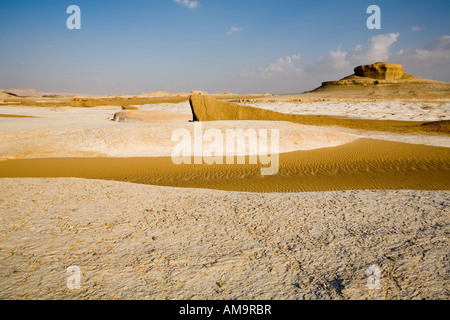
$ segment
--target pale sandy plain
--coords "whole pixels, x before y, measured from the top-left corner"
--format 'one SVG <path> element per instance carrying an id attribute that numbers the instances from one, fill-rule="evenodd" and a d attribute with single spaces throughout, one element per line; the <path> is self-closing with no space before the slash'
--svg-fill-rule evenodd
<path id="1" fill-rule="evenodd" d="M 450 194 L 446 179 L 449 175 L 449 135 L 372 132 L 339 127 L 317 127 L 278 121 L 223 121 L 203 123 L 203 129 L 260 128 L 280 129 L 280 153 L 299 152 L 323 153 L 332 148 L 347 148 L 366 140 L 402 144 L 410 153 L 408 171 L 402 171 L 401 165 L 381 156 L 376 164 L 367 165 L 368 172 L 384 161 L 405 177 L 426 167 L 438 182 L 426 191 L 418 187 L 414 190 L 358 190 L 359 178 L 355 178 L 355 190 L 308 192 L 287 192 L 281 188 L 270 193 L 220 191 L 200 188 L 178 188 L 112 181 L 65 177 L 28 178 L 7 171 L 9 161 L 60 158 L 68 158 L 72 167 L 76 158 L 92 159 L 102 157 L 129 159 L 133 157 L 168 157 L 174 145 L 170 138 L 175 128 L 185 128 L 193 133 L 192 115 L 188 101 L 137 105 L 138 112 L 149 111 L 145 116 L 158 121 L 139 122 L 142 116 L 115 106 L 99 106 L 90 108 L 50 107 L 5 103 L 0 108 L 0 114 L 30 116 L 26 118 L 0 117 L 0 175 L 5 178 L 0 179 L 0 298 L 5 299 L 423 299 L 448 299 L 450 295 L 450 252 L 449 248 Z M 333 115 L 367 119 L 422 121 L 450 120 L 450 101 L 445 99 L 430 101 L 393 99 L 389 101 L 325 101 L 287 102 L 270 97 L 249 105 L 286 113 Z M 70 265 L 81 268 L 81 289 L 69 290 L 66 284 Z M 380 289 L 369 289 L 367 269 L 374 265 L 381 269 Z M 351 181 L 352 169 L 350 164 L 344 173 Z M 396 145 L 392 144 L 389 150 L 395 153 Z M 185 176 L 172 178 L 172 184 Z"/>

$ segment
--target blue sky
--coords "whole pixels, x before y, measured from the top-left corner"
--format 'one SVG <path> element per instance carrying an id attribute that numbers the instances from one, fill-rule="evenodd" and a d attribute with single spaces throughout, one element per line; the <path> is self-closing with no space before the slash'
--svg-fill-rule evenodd
<path id="1" fill-rule="evenodd" d="M 64 92 L 94 94 L 135 94 L 154 91 L 187 92 L 194 90 L 243 93 L 250 92 L 294 93 L 314 89 L 323 81 L 341 78 L 352 73 L 355 65 L 386 61 L 403 64 L 406 71 L 415 75 L 450 82 L 450 1 L 356 0 L 331 1 L 271 0 L 127 0 L 55 0 L 47 1 L 1 0 L 0 5 L 0 88 L 32 88 L 46 92 Z M 381 30 L 370 30 L 366 27 L 367 7 L 374 4 L 381 8 Z M 68 30 L 66 8 L 71 5 L 78 5 L 81 10 L 81 30 Z"/>

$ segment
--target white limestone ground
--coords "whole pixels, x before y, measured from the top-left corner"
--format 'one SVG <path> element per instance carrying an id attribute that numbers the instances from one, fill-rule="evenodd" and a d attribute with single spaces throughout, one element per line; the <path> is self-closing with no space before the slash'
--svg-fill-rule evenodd
<path id="1" fill-rule="evenodd" d="M 402 101 L 385 101 L 367 102 L 363 101 L 357 102 L 331 101 L 309 102 L 303 102 L 299 103 L 293 102 L 272 102 L 243 104 L 263 109 L 271 110 L 283 113 L 294 114 L 317 115 L 326 115 L 355 118 L 381 120 L 421 121 L 431 121 L 450 120 L 450 102 L 446 101 L 437 102 L 407 101 Z"/>
<path id="2" fill-rule="evenodd" d="M 117 182 L 76 179 L 0 179 L 0 299 L 328 299 L 448 299 L 450 295 L 450 252 L 449 247 L 450 191 L 355 191 L 279 194 L 234 193 L 209 190 L 168 188 Z M 171 133 L 177 128 L 193 129 L 191 123 L 145 124 L 112 122 L 112 115 L 121 109 L 116 107 L 80 108 L 42 108 L 1 106 L 0 113 L 30 115 L 38 118 L 0 118 L 0 159 L 19 158 L 77 156 L 152 156 L 169 155 Z M 286 123 L 248 122 L 219 122 L 203 124 L 204 128 L 266 128 L 275 124 L 280 130 L 280 152 L 337 145 L 366 137 L 450 147 L 449 137 L 358 132 L 349 129 L 312 127 Z M 448 118 L 448 105 L 425 108 L 419 104 L 406 107 L 412 110 L 403 120 L 427 121 Z M 361 103 L 356 111 L 343 104 L 318 103 L 311 106 L 317 112 L 330 114 L 334 107 L 349 111 L 347 115 L 371 117 L 375 109 Z M 399 102 L 378 108 L 377 118 L 389 119 L 406 115 Z M 70 265 L 81 268 L 81 289 L 72 291 L 67 288 L 67 269 Z M 367 286 L 367 269 L 374 264 L 381 269 L 381 290 L 370 290 Z M 189 104 L 141 106 L 142 110 L 171 111 L 186 114 L 190 113 Z M 275 104 L 272 110 L 287 112 L 292 106 L 280 104 Z"/>
<path id="3" fill-rule="evenodd" d="M 159 187 L 118 182 L 75 179 L 41 179 L 21 178 L 0 180 L 0 299 L 424 299 L 448 299 L 450 295 L 450 250 L 449 246 L 450 224 L 450 191 L 351 191 L 284 194 L 262 194 Z M 76 266 L 81 270 L 80 289 L 69 290 L 67 267 Z M 380 289 L 371 289 L 367 285 L 369 267 L 374 265 L 381 269 Z"/>
<path id="4" fill-rule="evenodd" d="M 88 157 L 97 156 L 120 157 L 140 157 L 169 156 L 176 143 L 171 141 L 172 133 L 179 128 L 185 128 L 193 133 L 193 123 L 118 123 L 111 120 L 120 107 L 73 108 L 48 108 L 13 106 L 1 106 L 0 113 L 33 116 L 37 118 L 0 118 L 0 159 L 56 157 Z M 410 134 L 398 134 L 356 131 L 344 128 L 307 126 L 285 122 L 251 121 L 221 121 L 202 124 L 204 131 L 214 127 L 225 133 L 226 129 L 280 129 L 280 153 L 335 146 L 353 141 L 359 138 L 372 138 L 436 146 L 450 147 L 450 139 L 445 136 Z M 358 116 L 393 119 L 403 116 L 409 120 L 426 121 L 438 118 L 444 119 L 449 117 L 448 104 L 443 104 L 437 109 L 432 108 L 424 109 L 420 103 L 414 104 L 409 103 L 410 108 L 420 110 L 419 114 L 400 111 L 402 103 L 393 101 L 391 106 L 397 106 L 392 110 L 388 110 L 389 102 L 380 102 L 379 114 L 373 114 L 369 103 L 360 102 L 352 105 L 358 112 L 349 115 Z M 284 112 L 308 113 L 305 107 L 322 114 L 346 113 L 345 108 L 351 105 L 340 102 L 318 102 L 314 103 L 297 104 L 287 103 L 265 103 L 257 106 Z M 190 105 L 186 102 L 177 104 L 163 104 L 139 106 L 140 110 L 168 111 L 184 114 L 190 114 Z"/>
<path id="5" fill-rule="evenodd" d="M 62 157 L 88 157 L 97 156 L 120 157 L 143 157 L 170 156 L 173 149 L 178 142 L 171 140 L 173 134 L 176 129 L 185 128 L 194 136 L 194 123 L 190 122 L 164 123 L 120 123 L 111 121 L 113 114 L 121 109 L 113 107 L 83 108 L 58 108 L 54 110 L 46 108 L 14 107 L 1 107 L 0 113 L 33 116 L 37 118 L 0 118 L 0 159 L 31 158 Z M 257 131 L 263 129 L 275 129 L 279 129 L 279 149 L 281 153 L 299 150 L 307 150 L 324 147 L 331 147 L 354 141 L 359 138 L 349 133 L 343 133 L 338 129 L 307 126 L 286 122 L 254 121 L 220 121 L 214 122 L 202 123 L 203 131 L 214 128 L 219 130 L 225 135 L 227 129 L 252 129 Z M 168 109 L 168 104 L 155 105 L 152 110 L 159 111 L 176 111 Z M 180 103 L 173 106 L 180 113 Z M 183 108 L 187 106 L 181 104 Z"/>

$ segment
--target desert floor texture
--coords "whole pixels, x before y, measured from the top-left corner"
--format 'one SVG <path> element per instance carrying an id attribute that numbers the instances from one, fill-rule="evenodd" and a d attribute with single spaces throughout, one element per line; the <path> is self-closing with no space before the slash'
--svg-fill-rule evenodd
<path id="1" fill-rule="evenodd" d="M 173 130 L 181 128 L 194 133 L 189 95 L 164 97 L 157 94 L 137 97 L 102 98 L 82 97 L 69 102 L 68 98 L 22 98 L 1 96 L 0 117 L 0 299 L 448 299 L 450 295 L 450 141 L 445 124 L 450 118 L 450 99 L 444 97 L 378 98 L 344 97 L 320 99 L 307 94 L 303 96 L 246 96 L 216 95 L 223 101 L 284 113 L 332 119 L 334 124 L 318 125 L 317 118 L 307 118 L 308 124 L 285 121 L 226 120 L 203 122 L 203 129 L 278 129 L 280 133 L 280 172 L 274 177 L 260 177 L 257 165 L 215 166 L 175 166 L 170 160 Z M 418 130 L 370 130 L 340 124 L 334 117 L 345 119 L 388 121 L 392 120 L 418 123 Z M 80 288 L 70 289 L 68 269 L 74 266 L 80 269 Z M 436 130 L 422 131 L 419 123 L 439 123 Z M 379 270 L 376 288 L 370 285 L 376 274 Z"/>

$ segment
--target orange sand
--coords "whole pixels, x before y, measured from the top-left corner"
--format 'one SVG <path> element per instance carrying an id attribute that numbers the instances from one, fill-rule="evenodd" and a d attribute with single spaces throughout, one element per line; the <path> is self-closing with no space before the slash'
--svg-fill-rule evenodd
<path id="1" fill-rule="evenodd" d="M 307 151 L 298 151 L 280 155 L 280 168 L 278 174 L 271 176 L 260 176 L 260 165 L 174 165 L 170 157 L 152 158 L 58 158 L 9 160 L 0 162 L 0 177 L 71 177 L 122 181 L 135 183 L 168 186 L 255 192 L 289 192 L 376 189 L 450 190 L 450 148 L 444 148 L 368 139 L 361 139 L 354 142 L 332 148 L 326 148 Z"/>

